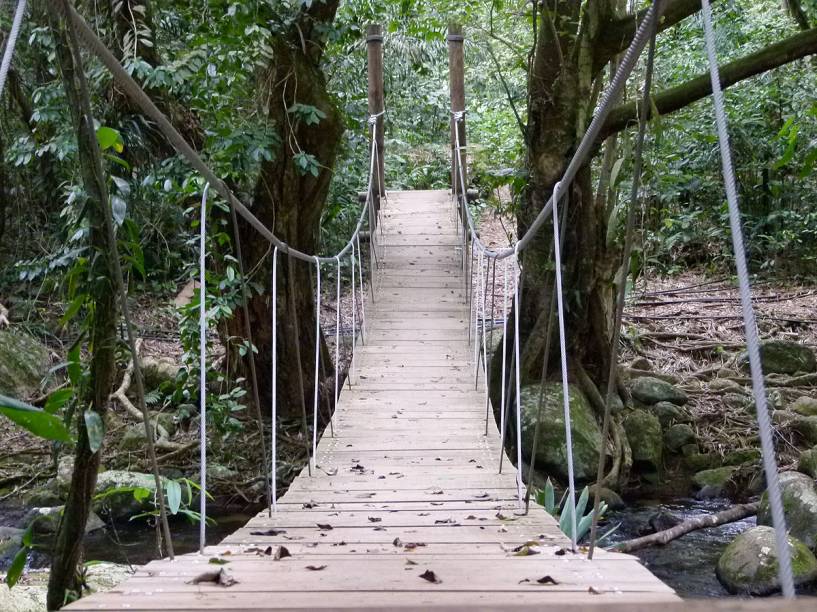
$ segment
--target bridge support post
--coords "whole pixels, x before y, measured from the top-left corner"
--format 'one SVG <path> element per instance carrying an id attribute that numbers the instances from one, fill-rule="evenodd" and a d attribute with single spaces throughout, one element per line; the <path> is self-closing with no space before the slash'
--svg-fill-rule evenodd
<path id="1" fill-rule="evenodd" d="M 462 26 L 458 24 L 450 24 L 448 29 L 449 77 L 451 108 L 452 113 L 465 111 L 464 62 L 464 31 Z M 452 193 L 456 195 L 460 193 L 462 184 L 467 185 L 467 159 L 465 147 L 466 140 L 465 117 L 459 122 L 454 121 L 453 114 L 451 118 L 452 184 Z M 462 148 L 461 155 L 463 176 L 465 180 L 461 182 L 456 162 L 456 139 L 454 130 L 459 130 L 459 141 Z"/>
<path id="2" fill-rule="evenodd" d="M 373 182 L 372 193 L 375 212 L 380 210 L 380 199 L 385 196 L 384 147 L 384 117 L 383 113 L 385 108 L 384 96 L 383 55 L 383 30 L 381 25 L 372 24 L 367 26 L 368 76 L 368 111 L 371 116 L 376 116 L 377 173 Z"/>

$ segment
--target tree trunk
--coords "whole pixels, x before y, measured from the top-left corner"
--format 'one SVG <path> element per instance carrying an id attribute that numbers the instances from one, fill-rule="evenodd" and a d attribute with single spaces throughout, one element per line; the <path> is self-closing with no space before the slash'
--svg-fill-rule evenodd
<path id="1" fill-rule="evenodd" d="M 252 212 L 268 227 L 289 244 L 304 252 L 314 253 L 318 250 L 320 222 L 343 129 L 341 116 L 327 89 L 326 79 L 320 64 L 325 42 L 325 29 L 333 21 L 339 0 L 312 4 L 309 9 L 302 9 L 299 17 L 289 31 L 278 36 L 273 45 L 274 59 L 265 82 L 272 84 L 263 97 L 270 102 L 268 117 L 277 130 L 280 147 L 274 159 L 263 163 L 255 190 Z M 278 398 L 281 415 L 299 415 L 302 397 L 311 405 L 314 380 L 315 320 L 315 298 L 310 265 L 299 261 L 293 262 L 295 286 L 291 288 L 286 275 L 285 254 L 279 253 L 278 302 Z M 262 402 L 271 395 L 271 369 L 272 323 L 270 294 L 266 293 L 252 297 L 249 306 L 251 323 L 258 352 L 256 358 Z M 268 244 L 244 220 L 239 220 L 239 231 L 247 269 L 257 268 L 257 280 L 268 288 L 271 284 L 271 260 Z M 315 107 L 325 115 L 318 124 L 306 124 L 293 109 L 295 103 Z M 230 323 L 230 334 L 243 337 L 244 323 L 240 312 Z M 316 175 L 296 164 L 305 155 L 313 155 L 317 164 Z M 302 358 L 304 388 L 300 387 L 294 347 L 298 341 Z M 329 353 L 321 339 L 321 351 L 327 377 L 333 374 Z M 289 312 L 289 291 L 294 291 L 295 313 Z M 296 338 L 293 316 L 299 317 L 299 337 Z"/>
<path id="2" fill-rule="evenodd" d="M 77 580 L 77 565 L 80 559 L 85 527 L 90 512 L 100 461 L 100 452 L 91 450 L 84 414 L 86 410 L 97 414 L 104 422 L 116 372 L 115 360 L 117 308 L 109 254 L 111 250 L 104 224 L 104 207 L 109 205 L 106 183 L 102 171 L 94 127 L 80 110 L 87 106 L 81 102 L 82 89 L 79 85 L 64 14 L 50 7 L 49 16 L 56 47 L 56 53 L 77 134 L 78 150 L 82 180 L 88 197 L 88 216 L 90 227 L 90 243 L 94 254 L 90 261 L 87 282 L 89 296 L 90 342 L 91 360 L 90 375 L 81 389 L 77 389 L 77 441 L 71 485 L 57 533 L 49 579 L 47 603 L 50 610 L 61 608 L 72 593 L 78 595 L 80 586 Z"/>

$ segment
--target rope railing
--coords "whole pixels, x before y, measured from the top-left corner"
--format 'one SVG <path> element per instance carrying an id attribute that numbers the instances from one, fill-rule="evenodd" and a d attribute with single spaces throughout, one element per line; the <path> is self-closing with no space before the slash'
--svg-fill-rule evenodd
<path id="1" fill-rule="evenodd" d="M 16 8 L 11 28 L 6 43 L 2 59 L 0 63 L 0 100 L 2 100 L 2 96 L 14 53 L 16 44 L 22 25 L 27 3 L 26 0 L 19 0 Z"/>

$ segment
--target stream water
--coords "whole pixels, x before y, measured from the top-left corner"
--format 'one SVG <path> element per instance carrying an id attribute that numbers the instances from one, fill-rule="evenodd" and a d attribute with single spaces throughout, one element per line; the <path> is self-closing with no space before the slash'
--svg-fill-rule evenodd
<path id="1" fill-rule="evenodd" d="M 722 551 L 738 534 L 755 525 L 755 517 L 712 528 L 694 531 L 661 547 L 651 547 L 634 552 L 650 571 L 675 590 L 680 596 L 688 598 L 727 597 L 731 595 L 720 585 L 715 574 L 715 567 Z M 682 520 L 723 510 L 733 505 L 727 500 L 711 500 L 679 499 L 665 502 L 647 502 L 629 507 L 625 510 L 608 513 L 606 525 L 613 526 L 620 523 L 620 527 L 602 544 L 606 546 L 640 536 L 652 516 L 662 510 Z"/>
<path id="2" fill-rule="evenodd" d="M 635 553 L 654 574 L 674 589 L 683 597 L 725 597 L 729 596 L 717 580 L 714 569 L 719 556 L 727 544 L 738 534 L 754 525 L 754 517 L 719 527 L 693 532 L 662 547 L 652 547 Z M 156 544 L 154 528 L 140 521 L 96 531 L 86 537 L 86 559 L 140 565 L 156 558 Z M 652 516 L 661 511 L 667 512 L 682 520 L 695 516 L 720 511 L 731 505 L 727 500 L 706 500 L 680 499 L 666 502 L 645 502 L 620 511 L 609 513 L 605 521 L 606 525 L 612 526 L 620 523 L 620 527 L 602 544 L 606 546 L 642 535 Z M 179 554 L 198 550 L 198 526 L 177 520 L 172 526 L 175 551 Z M 217 523 L 207 528 L 208 544 L 215 544 L 246 523 L 251 516 L 240 514 L 216 517 Z M 0 525 L 16 526 L 22 513 L 19 509 L 0 508 Z M 46 554 L 34 554 L 31 567 L 47 567 L 48 561 Z"/>

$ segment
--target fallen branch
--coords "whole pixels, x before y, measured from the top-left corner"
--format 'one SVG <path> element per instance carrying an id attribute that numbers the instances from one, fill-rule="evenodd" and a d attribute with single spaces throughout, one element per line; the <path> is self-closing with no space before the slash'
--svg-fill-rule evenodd
<path id="1" fill-rule="evenodd" d="M 740 520 L 757 514 L 759 503 L 753 503 L 737 505 L 726 510 L 713 514 L 695 517 L 687 520 L 669 529 L 623 542 L 614 546 L 613 550 L 618 552 L 627 553 L 654 545 L 665 545 L 671 541 L 696 530 L 718 526 Z"/>

